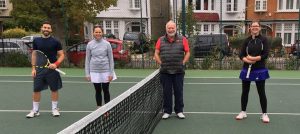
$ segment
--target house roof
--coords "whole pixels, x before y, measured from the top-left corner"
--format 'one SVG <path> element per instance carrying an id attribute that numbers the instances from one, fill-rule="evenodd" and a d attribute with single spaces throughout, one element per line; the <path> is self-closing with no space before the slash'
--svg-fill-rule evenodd
<path id="1" fill-rule="evenodd" d="M 219 17 L 218 13 L 194 13 L 194 16 L 197 21 L 208 22 L 214 22 L 219 21 Z"/>

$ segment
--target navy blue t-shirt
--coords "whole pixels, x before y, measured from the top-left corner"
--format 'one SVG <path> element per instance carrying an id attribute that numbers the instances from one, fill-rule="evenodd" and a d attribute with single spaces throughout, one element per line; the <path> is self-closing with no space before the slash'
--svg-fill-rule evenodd
<path id="1" fill-rule="evenodd" d="M 57 58 L 56 55 L 57 57 L 57 51 L 58 51 L 62 50 L 62 46 L 60 42 L 54 38 L 52 37 L 46 38 L 40 37 L 33 39 L 33 50 L 39 50 L 43 52 L 48 57 L 50 62 L 52 63 L 56 62 Z"/>

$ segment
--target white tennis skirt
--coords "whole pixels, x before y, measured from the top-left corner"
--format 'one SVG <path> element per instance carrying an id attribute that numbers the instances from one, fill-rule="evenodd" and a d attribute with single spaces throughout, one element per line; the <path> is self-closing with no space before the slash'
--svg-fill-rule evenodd
<path id="1" fill-rule="evenodd" d="M 90 72 L 91 80 L 92 83 L 106 83 L 110 82 L 108 80 L 108 76 L 109 78 L 110 74 L 109 72 L 102 73 Z M 113 77 L 112 81 L 117 79 L 117 77 L 114 71 L 113 73 Z"/>

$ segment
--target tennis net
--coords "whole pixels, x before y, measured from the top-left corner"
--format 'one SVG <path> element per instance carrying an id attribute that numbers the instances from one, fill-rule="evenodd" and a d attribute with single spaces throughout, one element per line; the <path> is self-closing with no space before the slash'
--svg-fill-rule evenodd
<path id="1" fill-rule="evenodd" d="M 159 70 L 156 71 L 120 95 L 95 111 L 86 116 L 58 133 L 61 134 L 119 134 L 148 134 L 152 132 L 159 121 L 160 121 L 162 113 L 162 89 L 160 83 Z"/>

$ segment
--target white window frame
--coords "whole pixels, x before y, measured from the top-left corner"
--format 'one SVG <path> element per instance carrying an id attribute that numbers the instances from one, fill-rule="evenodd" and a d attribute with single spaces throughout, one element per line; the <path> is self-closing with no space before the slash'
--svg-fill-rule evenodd
<path id="1" fill-rule="evenodd" d="M 141 6 L 140 0 L 129 0 L 129 8 L 133 10 L 139 10 Z"/>
<path id="2" fill-rule="evenodd" d="M 297 4 L 300 4 L 300 1 L 298 0 L 277 0 L 277 12 L 299 12 L 299 5 Z M 291 2 L 292 7 L 288 7 L 288 1 Z"/>
<path id="3" fill-rule="evenodd" d="M 216 0 L 207 0 L 208 2 L 207 8 L 209 9 L 205 10 L 204 9 L 205 4 L 204 6 L 204 0 L 192 0 L 193 5 L 195 6 L 194 11 L 195 12 L 213 12 L 211 11 L 216 12 L 216 6 L 217 8 L 216 4 Z M 200 9 L 196 9 L 196 1 L 200 1 L 199 6 L 200 4 Z"/>
<path id="4" fill-rule="evenodd" d="M 120 33 L 119 34 L 120 29 L 119 31 L 119 21 L 117 20 L 102 20 L 104 21 L 100 21 L 99 24 L 103 29 L 104 34 L 107 34 L 107 30 L 108 30 L 112 31 L 110 33 L 116 36 L 116 38 L 119 38 L 120 34 L 119 36 Z M 108 22 L 110 22 L 110 27 L 107 26 Z M 119 32 L 117 33 L 117 34 L 114 32 Z"/>
<path id="5" fill-rule="evenodd" d="M 7 0 L 0 0 L 1 4 L 0 9 L 8 9 L 8 4 Z M 3 3 L 3 4 L 2 5 L 2 3 Z"/>
<path id="6" fill-rule="evenodd" d="M 238 13 L 238 0 L 226 0 L 226 12 L 229 13 Z M 228 8 L 229 7 L 231 8 Z"/>
<path id="7" fill-rule="evenodd" d="M 286 46 L 291 46 L 289 45 L 294 44 L 296 39 L 297 39 L 296 34 L 297 33 L 298 33 L 297 29 L 297 24 L 295 23 L 277 23 L 276 26 L 275 30 L 276 30 L 275 34 L 276 36 L 280 35 L 282 37 L 283 41 L 283 45 Z"/>
<path id="8" fill-rule="evenodd" d="M 255 4 L 254 9 L 255 12 L 266 12 L 267 10 L 267 3 L 268 5 L 267 0 L 255 0 Z M 257 5 L 258 4 L 260 5 Z"/>

